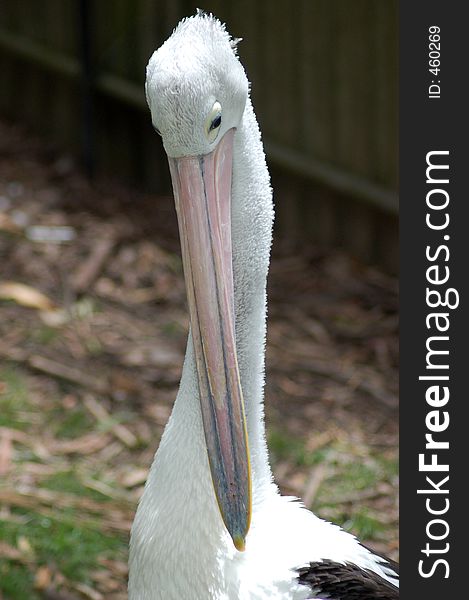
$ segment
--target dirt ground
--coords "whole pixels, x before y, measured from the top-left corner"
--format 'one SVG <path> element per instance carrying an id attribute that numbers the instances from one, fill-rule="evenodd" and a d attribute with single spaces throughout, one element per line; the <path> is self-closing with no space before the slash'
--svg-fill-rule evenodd
<path id="1" fill-rule="evenodd" d="M 147 195 L 103 178 L 90 185 L 70 157 L 12 125 L 0 122 L 0 597 L 16 599 L 125 598 L 128 533 L 137 502 L 177 390 L 185 348 L 188 319 L 172 199 Z M 269 282 L 269 315 L 267 353 L 266 416 L 269 443 L 276 479 L 284 493 L 298 495 L 319 515 L 339 523 L 381 552 L 398 558 L 398 374 L 398 295 L 397 280 L 340 252 L 326 252 L 312 244 L 300 250 L 275 239 Z"/>

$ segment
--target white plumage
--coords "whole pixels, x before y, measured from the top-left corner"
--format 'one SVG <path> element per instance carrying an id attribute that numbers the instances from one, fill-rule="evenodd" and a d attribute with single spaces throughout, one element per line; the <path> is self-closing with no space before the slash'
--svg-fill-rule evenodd
<path id="1" fill-rule="evenodd" d="M 311 598 L 311 589 L 298 583 L 296 569 L 327 559 L 355 564 L 378 574 L 388 581 L 397 582 L 394 573 L 382 561 L 341 529 L 318 518 L 292 498 L 281 497 L 273 480 L 268 458 L 263 414 L 264 353 L 266 326 L 266 280 L 269 261 L 273 215 L 272 192 L 259 130 L 249 97 L 247 79 L 230 38 L 223 25 L 212 17 L 200 13 L 180 23 L 166 43 L 152 55 L 147 70 L 146 92 L 154 125 L 161 133 L 168 157 L 203 156 L 211 152 L 227 132 L 234 127 L 231 197 L 231 228 L 237 360 L 244 398 L 250 452 L 252 483 L 252 519 L 244 553 L 237 551 L 220 515 L 210 472 L 200 404 L 200 396 L 193 342 L 189 336 L 181 383 L 174 407 L 154 460 L 132 529 L 130 553 L 129 600 L 264 600 L 268 599 L 291 600 Z M 205 134 L 207 116 L 216 101 L 223 110 L 219 134 L 212 143 Z"/>

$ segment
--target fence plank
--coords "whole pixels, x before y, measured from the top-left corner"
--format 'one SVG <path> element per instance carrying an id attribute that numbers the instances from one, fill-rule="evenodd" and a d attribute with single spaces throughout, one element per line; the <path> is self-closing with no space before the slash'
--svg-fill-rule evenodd
<path id="1" fill-rule="evenodd" d="M 207 0 L 203 8 L 226 21 L 229 32 L 244 38 L 238 50 L 253 85 L 253 98 L 271 163 L 310 182 L 314 181 L 392 213 L 397 211 L 397 0 L 332 0 L 299 0 L 292 4 L 277 0 L 239 1 Z M 156 152 L 143 92 L 146 63 L 150 55 L 170 33 L 181 17 L 194 14 L 198 0 L 90 0 L 93 11 L 93 43 L 97 113 L 98 164 L 111 166 L 114 159 L 122 173 L 139 173 L 145 184 L 167 184 L 167 166 L 163 156 Z M 0 2 L 0 48 L 4 77 L 9 89 L 1 95 L 2 110 L 41 124 L 46 114 L 59 138 L 75 141 L 80 138 L 79 95 L 80 58 L 78 44 L 77 0 L 50 0 L 44 5 L 33 0 Z M 286 201 L 292 204 L 290 219 L 306 220 L 310 205 L 303 201 L 293 206 L 303 192 L 292 185 Z M 324 223 L 332 222 L 328 210 L 313 193 L 311 206 L 324 215 Z M 357 220 L 369 221 L 364 211 L 357 210 Z M 327 238 L 332 239 L 334 226 L 326 225 Z M 360 252 L 367 254 L 370 243 L 363 241 Z M 369 232 L 362 232 L 362 240 L 373 238 Z M 53 100 L 47 101 L 52 86 L 55 92 Z M 22 68 L 27 76 L 18 76 Z M 358 247 L 361 242 L 348 240 Z"/>

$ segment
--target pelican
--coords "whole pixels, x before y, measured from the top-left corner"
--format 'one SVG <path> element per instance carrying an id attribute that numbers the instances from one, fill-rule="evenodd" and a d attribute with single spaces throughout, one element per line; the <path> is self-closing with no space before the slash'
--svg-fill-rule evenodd
<path id="1" fill-rule="evenodd" d="M 176 207 L 191 324 L 179 392 L 153 462 L 131 531 L 129 570 L 129 600 L 297 600 L 309 598 L 353 599 L 398 598 L 398 578 L 394 563 L 361 545 L 355 537 L 309 512 L 298 499 L 281 496 L 272 476 L 265 435 L 263 397 L 266 320 L 266 283 L 272 235 L 273 213 L 272 192 L 260 132 L 250 99 L 248 79 L 237 55 L 236 44 L 219 20 L 200 11 L 181 21 L 167 41 L 151 57 L 147 68 L 146 95 L 154 127 L 161 136 L 168 158 Z"/>

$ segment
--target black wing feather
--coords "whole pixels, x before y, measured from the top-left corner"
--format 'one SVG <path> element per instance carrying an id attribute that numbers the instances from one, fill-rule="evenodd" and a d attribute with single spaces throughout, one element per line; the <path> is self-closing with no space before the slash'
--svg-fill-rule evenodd
<path id="1" fill-rule="evenodd" d="M 351 563 L 341 563 L 328 560 L 313 562 L 307 567 L 298 569 L 298 580 L 300 584 L 310 587 L 314 597 L 319 597 L 332 600 L 397 600 L 399 596 L 399 589 L 394 585 L 373 571 L 363 568 Z M 380 563 L 394 570 L 393 562 L 383 557 Z"/>
<path id="2" fill-rule="evenodd" d="M 391 569 L 395 572 L 398 577 L 399 573 L 399 563 L 398 563 L 379 553 L 374 550 L 361 542 L 358 543 L 372 554 L 378 557 L 380 560 L 378 561 L 381 565 Z"/>

